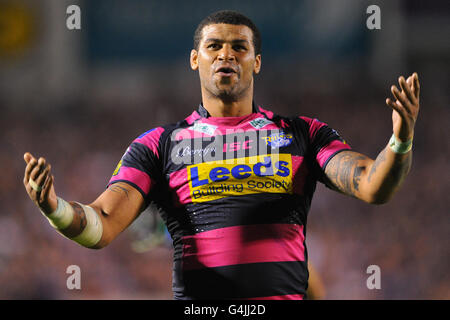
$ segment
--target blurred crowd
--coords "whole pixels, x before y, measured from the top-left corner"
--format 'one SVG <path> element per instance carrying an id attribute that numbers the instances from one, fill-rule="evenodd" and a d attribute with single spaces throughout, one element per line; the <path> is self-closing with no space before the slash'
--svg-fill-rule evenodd
<path id="1" fill-rule="evenodd" d="M 182 119 L 191 113 L 199 101 L 186 101 L 168 91 L 153 96 L 152 100 L 131 109 L 120 101 L 112 108 L 103 108 L 96 102 L 84 99 L 40 111 L 34 108 L 29 109 L 2 104 L 0 122 L 0 157 L 1 169 L 0 202 L 0 299 L 171 299 L 172 249 L 164 244 L 139 251 L 132 248 L 139 235 L 132 228 L 124 232 L 109 246 L 101 250 L 90 250 L 63 238 L 53 230 L 28 197 L 23 186 L 24 161 L 23 153 L 29 150 L 35 157 L 44 156 L 52 165 L 57 194 L 67 200 L 89 203 L 103 191 L 120 157 L 134 138 L 153 127 Z M 450 299 L 450 289 L 448 244 L 449 240 L 448 161 L 449 157 L 448 132 L 450 114 L 448 93 L 426 95 L 426 79 L 423 83 L 422 109 L 416 128 L 412 169 L 403 186 L 390 203 L 379 206 L 369 205 L 336 193 L 319 184 L 309 216 L 307 232 L 308 256 L 322 278 L 326 292 L 325 299 Z M 286 92 L 262 83 L 256 86 L 256 103 L 281 114 L 317 117 L 338 131 L 354 149 L 374 158 L 385 146 L 392 132 L 391 112 L 384 102 L 383 92 L 349 92 L 338 95 L 298 94 L 294 91 Z M 81 268 L 81 290 L 69 290 L 65 284 L 69 275 L 66 271 L 71 264 Z M 368 290 L 365 282 L 370 275 L 366 271 L 369 265 L 379 265 L 381 272 L 381 289 Z M 138 224 L 153 211 L 148 209 L 133 224 Z"/>

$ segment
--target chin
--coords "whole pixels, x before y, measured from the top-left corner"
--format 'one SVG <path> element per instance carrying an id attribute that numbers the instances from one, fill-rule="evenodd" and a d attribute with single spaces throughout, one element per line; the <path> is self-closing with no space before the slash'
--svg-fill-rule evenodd
<path id="1" fill-rule="evenodd" d="M 230 103 L 238 101 L 238 96 L 227 91 L 222 91 L 216 96 L 220 99 L 225 103 Z"/>

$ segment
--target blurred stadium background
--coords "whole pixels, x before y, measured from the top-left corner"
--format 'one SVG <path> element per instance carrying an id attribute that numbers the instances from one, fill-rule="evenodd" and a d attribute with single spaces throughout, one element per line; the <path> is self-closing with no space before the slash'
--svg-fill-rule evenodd
<path id="1" fill-rule="evenodd" d="M 52 165 L 57 193 L 66 199 L 89 203 L 103 191 L 117 163 L 130 142 L 141 133 L 155 126 L 179 120 L 190 114 L 200 101 L 198 74 L 191 71 L 188 62 L 193 33 L 200 20 L 211 12 L 222 9 L 238 9 L 256 22 L 263 36 L 263 71 L 256 77 L 255 102 L 283 114 L 317 117 L 339 131 L 354 149 L 373 157 L 385 146 L 391 134 L 391 112 L 384 102 L 398 76 L 418 71 L 421 82 L 421 108 L 415 134 L 413 167 L 402 188 L 389 204 L 374 207 L 337 194 L 319 184 L 310 213 L 307 237 L 310 260 L 319 272 L 326 290 L 325 299 L 450 299 L 449 256 L 449 144 L 450 10 L 447 1 L 360 1 L 356 0 L 228 1 L 209 1 L 97 0 L 93 1 L 57 0 L 28 1 L 0 0 L 0 269 L 0 299 L 171 299 L 171 248 L 161 239 L 147 237 L 150 229 L 160 228 L 149 210 L 107 248 L 97 251 L 85 249 L 61 237 L 53 230 L 28 198 L 22 184 L 24 166 L 23 153 L 28 150 L 36 156 L 45 156 Z M 81 30 L 68 30 L 66 8 L 73 3 L 81 7 Z M 366 8 L 375 3 L 381 8 L 381 30 L 368 30 Z M 70 264 L 81 267 L 81 290 L 68 290 L 66 269 Z M 381 290 L 369 290 L 366 286 L 368 265 L 378 265 L 381 269 Z"/>

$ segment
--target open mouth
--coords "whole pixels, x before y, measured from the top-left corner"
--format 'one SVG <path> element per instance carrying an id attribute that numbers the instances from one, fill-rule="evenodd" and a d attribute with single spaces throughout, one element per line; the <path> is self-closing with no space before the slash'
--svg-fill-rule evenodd
<path id="1" fill-rule="evenodd" d="M 221 67 L 216 70 L 216 73 L 222 76 L 232 76 L 232 75 L 237 72 L 232 68 L 230 67 Z"/>

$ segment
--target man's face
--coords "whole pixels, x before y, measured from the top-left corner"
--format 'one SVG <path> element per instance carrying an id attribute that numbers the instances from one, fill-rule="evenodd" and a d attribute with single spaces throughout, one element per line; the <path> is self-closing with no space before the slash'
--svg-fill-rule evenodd
<path id="1" fill-rule="evenodd" d="M 191 51 L 191 66 L 193 70 L 199 70 L 200 80 L 202 88 L 206 90 L 210 95 L 230 101 L 236 101 L 247 92 L 247 90 L 253 87 L 253 73 L 259 73 L 261 62 L 261 55 L 255 55 L 254 46 L 252 41 L 253 35 L 252 30 L 248 27 L 244 25 L 218 24 L 212 24 L 204 27 L 202 31 L 202 37 L 200 41 L 198 51 L 194 50 Z"/>

